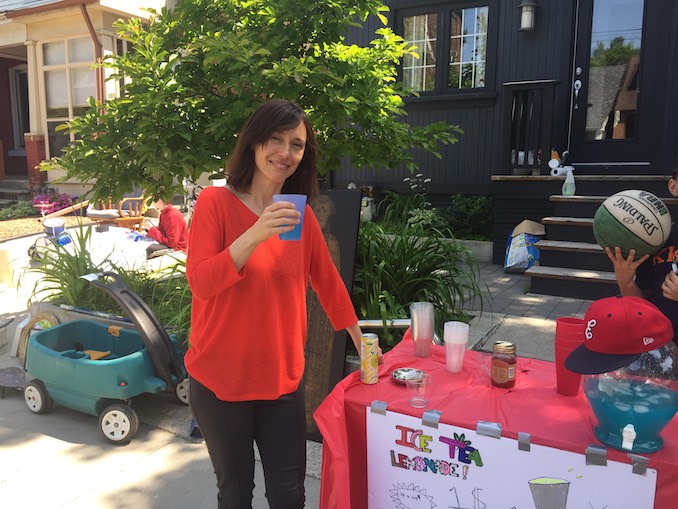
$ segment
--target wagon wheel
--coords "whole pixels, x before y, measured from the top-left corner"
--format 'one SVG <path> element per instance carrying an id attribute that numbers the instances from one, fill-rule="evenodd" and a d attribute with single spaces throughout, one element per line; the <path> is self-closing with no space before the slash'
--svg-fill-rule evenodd
<path id="1" fill-rule="evenodd" d="M 28 323 L 23 328 L 19 337 L 18 348 L 18 356 L 25 368 L 27 343 L 32 331 L 37 330 L 43 330 L 59 324 L 59 318 L 54 314 L 47 311 L 40 311 L 34 316 L 32 316 Z"/>
<path id="2" fill-rule="evenodd" d="M 54 402 L 42 381 L 38 379 L 34 379 L 27 383 L 24 389 L 24 398 L 30 410 L 37 414 L 42 414 L 47 412 L 52 409 Z"/>
<path id="3" fill-rule="evenodd" d="M 189 403 L 189 380 L 187 376 L 180 382 L 176 385 L 175 390 L 175 394 L 179 401 L 187 406 Z"/>
<path id="4" fill-rule="evenodd" d="M 99 418 L 99 429 L 108 440 L 118 444 L 123 444 L 129 442 L 136 434 L 138 430 L 139 422 L 137 414 L 129 405 L 123 404 L 112 404 L 104 409 Z"/>

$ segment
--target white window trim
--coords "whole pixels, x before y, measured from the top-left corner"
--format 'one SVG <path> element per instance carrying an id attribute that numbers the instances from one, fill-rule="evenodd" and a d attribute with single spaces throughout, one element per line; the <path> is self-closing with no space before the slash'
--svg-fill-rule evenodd
<path id="1" fill-rule="evenodd" d="M 48 122 L 59 122 L 64 123 L 73 118 L 73 105 L 70 74 L 69 70 L 73 68 L 84 67 L 89 68 L 96 61 L 88 62 L 80 62 L 71 64 L 68 60 L 68 40 L 87 38 L 91 40 L 90 34 L 86 33 L 66 37 L 40 41 L 37 48 L 36 54 L 38 62 L 39 78 L 38 82 L 40 102 L 42 106 L 42 116 L 41 123 L 45 138 L 45 152 L 47 160 L 54 155 L 50 153 Z M 57 117 L 48 119 L 47 112 L 45 77 L 45 72 L 51 70 L 56 70 L 59 69 L 66 69 L 66 89 L 68 104 L 68 117 Z M 44 53 L 43 49 L 45 45 L 53 42 L 64 42 L 65 46 L 66 61 L 64 64 L 46 65 L 44 62 Z M 69 135 L 72 142 L 73 140 L 73 135 Z"/>

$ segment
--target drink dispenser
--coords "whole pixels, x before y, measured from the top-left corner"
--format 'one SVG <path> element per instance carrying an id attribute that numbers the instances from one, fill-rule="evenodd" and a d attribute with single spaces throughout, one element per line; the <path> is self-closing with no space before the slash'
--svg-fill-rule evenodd
<path id="1" fill-rule="evenodd" d="M 593 375 L 584 375 L 583 382 L 584 392 L 598 421 L 594 431 L 597 438 L 604 444 L 617 449 L 635 453 L 648 453 L 658 451 L 664 443 L 660 433 L 678 411 L 678 346 L 671 340 L 666 345 L 642 354 L 637 360 L 626 366 L 611 372 Z"/>

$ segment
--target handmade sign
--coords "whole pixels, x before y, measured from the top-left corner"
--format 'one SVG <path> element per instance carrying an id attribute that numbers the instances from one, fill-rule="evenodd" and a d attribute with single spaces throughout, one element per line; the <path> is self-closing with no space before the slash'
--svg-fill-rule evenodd
<path id="1" fill-rule="evenodd" d="M 430 509 L 434 508 L 467 509 L 555 509 L 631 507 L 635 509 L 652 509 L 654 501 L 657 473 L 652 469 L 641 469 L 641 473 L 634 473 L 633 465 L 610 461 L 587 461 L 587 455 L 532 444 L 500 436 L 499 427 L 494 434 L 442 424 L 423 424 L 428 420 L 388 411 L 374 412 L 367 406 L 368 482 L 368 508 L 373 509 Z"/>

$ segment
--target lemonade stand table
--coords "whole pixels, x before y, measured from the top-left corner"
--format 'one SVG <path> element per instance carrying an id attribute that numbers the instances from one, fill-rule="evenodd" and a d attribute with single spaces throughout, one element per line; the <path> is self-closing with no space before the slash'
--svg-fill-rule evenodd
<path id="1" fill-rule="evenodd" d="M 479 421 L 500 424 L 502 438 L 516 439 L 521 432 L 530 434 L 531 444 L 584 455 L 590 445 L 603 446 L 596 440 L 593 430 L 596 420 L 583 393 L 573 397 L 562 396 L 556 393 L 555 364 L 540 360 L 519 358 L 517 382 L 513 389 L 502 389 L 492 386 L 487 372 L 490 356 L 481 352 L 467 351 L 462 372 L 454 375 L 445 370 L 445 347 L 433 345 L 431 358 L 415 358 L 409 330 L 402 342 L 384 356 L 384 363 L 379 370 L 379 382 L 374 385 L 361 384 L 358 372 L 354 372 L 339 383 L 315 412 L 314 416 L 323 438 L 320 508 L 368 508 L 366 408 L 376 401 L 387 402 L 388 411 L 421 418 L 425 409 L 415 409 L 410 406 L 405 388 L 392 380 L 390 373 L 398 367 L 415 367 L 433 375 L 434 385 L 428 408 L 441 411 L 440 423 L 476 430 Z M 673 509 L 678 499 L 678 419 L 674 419 L 663 431 L 664 447 L 655 453 L 645 455 L 649 460 L 647 468 L 656 470 L 656 493 L 654 503 L 655 509 Z M 607 460 L 628 464 L 630 470 L 632 461 L 627 453 L 607 448 Z"/>

